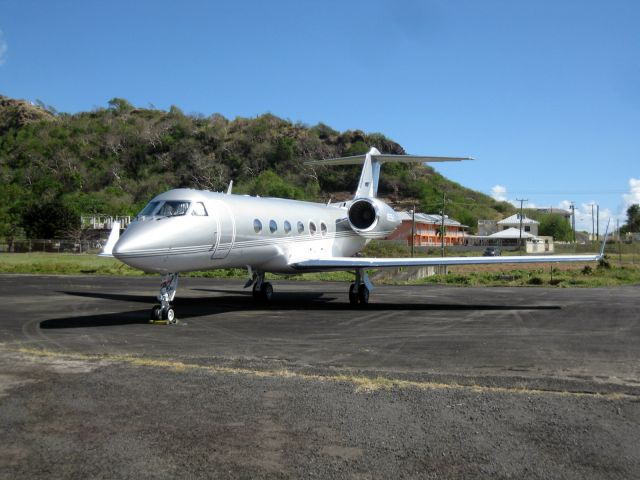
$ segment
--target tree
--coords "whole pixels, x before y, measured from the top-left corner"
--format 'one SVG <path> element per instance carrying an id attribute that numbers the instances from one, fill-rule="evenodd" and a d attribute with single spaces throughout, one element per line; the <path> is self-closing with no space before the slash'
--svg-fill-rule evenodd
<path id="1" fill-rule="evenodd" d="M 621 229 L 621 233 L 636 232 L 640 232 L 640 204 L 632 204 L 627 210 L 627 221 L 625 225 Z"/>
<path id="2" fill-rule="evenodd" d="M 272 171 L 266 170 L 257 177 L 251 189 L 251 194 L 269 197 L 274 197 L 295 199 L 299 199 L 303 198 L 304 194 L 300 189 L 288 183 L 281 177 Z"/>
<path id="3" fill-rule="evenodd" d="M 544 236 L 552 236 L 554 240 L 563 241 L 572 241 L 572 232 L 571 227 L 565 218 L 557 214 L 544 214 L 539 217 L 539 235 Z"/>
<path id="4" fill-rule="evenodd" d="M 22 216 L 22 225 L 27 236 L 32 239 L 46 239 L 59 238 L 63 236 L 72 229 L 78 228 L 80 221 L 79 216 L 72 210 L 64 205 L 59 200 L 41 204 L 35 204 L 25 210 Z"/>
<path id="5" fill-rule="evenodd" d="M 115 97 L 108 101 L 109 108 L 119 113 L 127 113 L 133 110 L 134 106 L 130 102 L 123 98 Z"/>

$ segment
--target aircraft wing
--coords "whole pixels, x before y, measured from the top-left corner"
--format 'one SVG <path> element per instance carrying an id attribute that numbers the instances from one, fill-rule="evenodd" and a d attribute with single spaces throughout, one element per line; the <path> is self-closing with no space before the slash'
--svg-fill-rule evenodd
<path id="1" fill-rule="evenodd" d="M 447 265 L 469 265 L 502 264 L 547 263 L 576 262 L 591 262 L 600 260 L 603 254 L 594 254 L 590 255 L 550 255 L 522 256 L 478 257 L 473 256 L 463 257 L 419 258 L 377 258 L 355 257 L 336 257 L 320 259 L 310 259 L 293 262 L 291 266 L 300 271 L 334 271 L 364 268 L 409 267 Z"/>

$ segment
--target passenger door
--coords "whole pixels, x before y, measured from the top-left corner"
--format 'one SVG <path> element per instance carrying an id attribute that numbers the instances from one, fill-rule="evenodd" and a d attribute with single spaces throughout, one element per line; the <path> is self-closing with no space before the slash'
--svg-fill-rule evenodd
<path id="1" fill-rule="evenodd" d="M 227 204 L 221 201 L 213 201 L 211 204 L 213 212 L 216 218 L 215 247 L 214 252 L 211 258 L 213 260 L 226 258 L 233 246 L 235 240 L 236 230 L 235 220 L 232 212 Z"/>

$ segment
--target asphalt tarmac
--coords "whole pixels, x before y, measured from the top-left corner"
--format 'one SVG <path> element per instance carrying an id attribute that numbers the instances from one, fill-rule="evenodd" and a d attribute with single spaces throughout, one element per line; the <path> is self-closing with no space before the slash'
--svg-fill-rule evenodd
<path id="1" fill-rule="evenodd" d="M 160 279 L 140 278 L 0 275 L 0 464 L 0 478 L 622 478 L 640 478 L 640 286 L 607 289 L 473 288 L 427 286 L 377 287 L 366 309 L 350 307 L 345 283 L 276 282 L 271 306 L 256 305 L 238 280 L 181 279 L 175 304 L 179 325 L 150 325 L 148 319 Z"/>

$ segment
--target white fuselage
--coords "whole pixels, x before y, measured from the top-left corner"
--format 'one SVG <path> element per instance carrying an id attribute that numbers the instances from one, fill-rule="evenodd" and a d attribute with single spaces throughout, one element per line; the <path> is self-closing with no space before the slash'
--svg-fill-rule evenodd
<path id="1" fill-rule="evenodd" d="M 292 200 L 234 195 L 187 189 L 175 189 L 159 195 L 152 200 L 149 215 L 138 216 L 121 236 L 113 250 L 113 255 L 124 263 L 145 271 L 162 273 L 249 266 L 257 270 L 286 273 L 295 271 L 289 264 L 308 258 L 350 257 L 363 248 L 371 236 L 356 233 L 349 225 L 347 203 L 329 205 Z M 159 215 L 158 210 L 164 202 L 189 202 L 189 208 L 178 215 Z M 158 202 L 157 208 L 153 210 L 154 202 Z"/>

